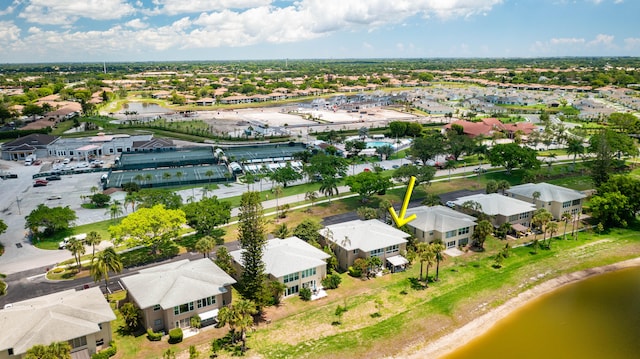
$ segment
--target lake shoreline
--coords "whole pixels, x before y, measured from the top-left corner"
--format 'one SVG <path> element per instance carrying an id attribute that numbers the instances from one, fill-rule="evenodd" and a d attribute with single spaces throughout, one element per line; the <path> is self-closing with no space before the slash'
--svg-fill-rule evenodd
<path id="1" fill-rule="evenodd" d="M 486 332 L 500 320 L 532 301 L 543 295 L 551 292 L 569 284 L 574 283 L 593 276 L 622 269 L 640 266 L 640 257 L 608 265 L 587 269 L 563 275 L 549 280 L 523 292 L 496 308 L 472 320 L 461 327 L 421 347 L 414 347 L 406 350 L 402 353 L 394 356 L 392 358 L 420 359 L 425 358 L 439 358 L 450 353 L 467 344 L 474 339 Z"/>

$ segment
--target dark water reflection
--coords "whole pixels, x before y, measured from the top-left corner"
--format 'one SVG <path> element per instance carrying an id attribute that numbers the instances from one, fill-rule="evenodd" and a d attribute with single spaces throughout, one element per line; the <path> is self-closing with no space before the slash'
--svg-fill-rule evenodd
<path id="1" fill-rule="evenodd" d="M 480 358 L 500 359 L 505 358 L 541 359 L 564 358 L 597 359 L 605 358 L 626 359 L 640 359 L 640 268 L 630 268 L 596 276 L 565 287 L 541 297 L 505 318 L 489 331 L 458 350 L 445 357 L 445 359 Z"/>

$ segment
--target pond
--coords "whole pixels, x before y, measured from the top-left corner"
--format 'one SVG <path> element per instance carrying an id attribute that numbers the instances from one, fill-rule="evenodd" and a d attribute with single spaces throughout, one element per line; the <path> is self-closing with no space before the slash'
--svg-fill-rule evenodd
<path id="1" fill-rule="evenodd" d="M 124 114 L 126 111 L 131 112 L 135 112 L 138 114 L 146 114 L 155 113 L 153 114 L 162 113 L 166 113 L 173 112 L 171 109 L 165 108 L 153 103 L 143 102 L 128 102 L 123 104 L 123 108 L 118 112 Z"/>
<path id="2" fill-rule="evenodd" d="M 539 298 L 501 320 L 491 329 L 465 346 L 444 357 L 444 359 L 481 358 L 499 359 L 504 358 L 532 359 L 545 358 L 570 358 L 591 359 L 610 358 L 623 359 L 640 358 L 640 268 L 630 268 L 603 274 L 564 287 Z"/>

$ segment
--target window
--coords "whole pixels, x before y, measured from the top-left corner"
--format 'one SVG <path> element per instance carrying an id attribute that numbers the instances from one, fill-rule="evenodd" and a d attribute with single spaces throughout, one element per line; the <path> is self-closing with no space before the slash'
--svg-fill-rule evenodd
<path id="1" fill-rule="evenodd" d="M 309 277 L 315 275 L 316 275 L 316 267 L 312 268 L 302 271 L 302 273 L 301 277 L 304 278 Z"/>
<path id="2" fill-rule="evenodd" d="M 520 219 L 524 219 L 529 218 L 529 212 L 523 212 L 525 213 L 520 213 L 519 218 Z"/>
<path id="3" fill-rule="evenodd" d="M 211 296 L 202 299 L 198 299 L 196 303 L 197 303 L 197 308 L 201 308 L 203 307 L 212 305 L 216 303 L 216 299 L 215 296 Z"/>
<path id="4" fill-rule="evenodd" d="M 373 257 L 380 257 L 384 253 L 384 249 L 380 248 L 369 252 L 370 256 Z"/>
<path id="5" fill-rule="evenodd" d="M 162 319 L 158 319 L 154 320 L 154 327 L 158 327 L 162 326 Z"/>
<path id="6" fill-rule="evenodd" d="M 572 206 L 576 206 L 581 204 L 581 199 L 576 199 L 578 200 L 573 200 L 572 202 Z"/>
<path id="7" fill-rule="evenodd" d="M 14 355 L 14 351 L 13 348 L 9 348 L 8 351 L 8 355 Z"/>
<path id="8" fill-rule="evenodd" d="M 446 247 L 449 249 L 450 248 L 454 248 L 456 246 L 456 242 L 454 241 L 450 241 L 446 243 Z"/>
<path id="9" fill-rule="evenodd" d="M 81 337 L 77 338 L 76 338 L 69 341 L 69 343 L 73 349 L 85 346 L 87 345 L 86 336 Z"/>
<path id="10" fill-rule="evenodd" d="M 98 339 L 100 340 L 96 340 L 96 346 L 100 346 L 104 345 L 104 339 Z"/>
<path id="11" fill-rule="evenodd" d="M 434 231 L 430 231 L 429 234 L 429 236 L 433 236 L 434 235 Z"/>
<path id="12" fill-rule="evenodd" d="M 386 253 L 395 253 L 399 252 L 399 245 L 394 245 L 386 248 Z"/>
<path id="13" fill-rule="evenodd" d="M 283 282 L 286 283 L 287 283 L 298 280 L 299 278 L 299 272 L 294 272 L 296 273 L 289 274 L 284 276 L 283 278 Z"/>
<path id="14" fill-rule="evenodd" d="M 161 309 L 161 306 L 158 304 L 156 304 L 153 308 L 154 311 L 157 311 Z"/>
<path id="15" fill-rule="evenodd" d="M 353 252 L 354 255 L 356 255 L 360 252 L 359 251 L 358 249 L 354 249 Z"/>
<path id="16" fill-rule="evenodd" d="M 565 201 L 567 202 L 563 202 L 562 207 L 563 208 L 567 208 L 571 206 L 571 201 Z"/>
<path id="17" fill-rule="evenodd" d="M 184 313 L 195 310 L 194 309 L 194 304 L 193 302 L 189 302 L 189 303 L 184 304 L 174 307 L 174 315 L 178 315 Z"/>
<path id="18" fill-rule="evenodd" d="M 464 227 L 466 228 L 462 228 L 458 229 L 458 231 L 457 235 L 459 235 L 468 234 L 470 230 L 469 227 Z"/>
<path id="19" fill-rule="evenodd" d="M 298 293 L 299 291 L 299 286 L 297 285 L 290 287 L 287 288 L 286 293 L 287 296 Z"/>
<path id="20" fill-rule="evenodd" d="M 454 230 L 446 232 L 445 236 L 447 237 L 445 238 L 450 238 L 456 236 L 457 234 L 457 230 Z"/>

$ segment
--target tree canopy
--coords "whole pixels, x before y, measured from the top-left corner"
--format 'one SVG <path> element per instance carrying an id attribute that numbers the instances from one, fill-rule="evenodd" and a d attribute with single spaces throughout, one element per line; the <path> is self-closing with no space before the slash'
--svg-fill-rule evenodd
<path id="1" fill-rule="evenodd" d="M 350 190 L 359 194 L 362 201 L 365 201 L 375 193 L 384 192 L 392 185 L 391 181 L 387 178 L 378 173 L 370 172 L 365 171 L 353 176 L 348 176 L 345 180 L 345 184 L 350 187 Z"/>
<path id="2" fill-rule="evenodd" d="M 494 146 L 489 152 L 489 161 L 494 166 L 503 166 L 509 174 L 514 168 L 538 169 L 540 166 L 540 162 L 536 157 L 536 151 L 530 148 L 522 147 L 514 143 L 510 143 L 506 144 L 499 144 Z"/>
<path id="3" fill-rule="evenodd" d="M 51 208 L 43 204 L 39 204 L 26 218 L 25 228 L 30 229 L 37 236 L 39 232 L 39 228 L 44 227 L 44 235 L 51 235 L 55 233 L 69 228 L 73 221 L 77 219 L 76 213 L 69 206 L 63 207 L 55 207 Z"/>
<path id="4" fill-rule="evenodd" d="M 302 175 L 291 166 L 290 162 L 287 162 L 286 166 L 275 169 L 269 176 L 271 180 L 281 184 L 285 187 L 291 182 L 302 179 Z"/>
<path id="5" fill-rule="evenodd" d="M 409 152 L 412 156 L 421 160 L 425 164 L 431 159 L 435 158 L 437 155 L 445 153 L 445 144 L 444 137 L 439 133 L 432 133 L 426 136 L 415 138 L 412 144 Z"/>
<path id="6" fill-rule="evenodd" d="M 187 223 L 201 234 L 216 237 L 220 237 L 224 234 L 224 230 L 216 227 L 228 222 L 230 218 L 231 206 L 229 202 L 225 201 L 219 201 L 216 196 L 208 198 L 204 198 L 200 201 L 186 204 L 182 208 L 185 214 Z"/>
<path id="7" fill-rule="evenodd" d="M 150 208 L 142 208 L 130 214 L 122 220 L 120 224 L 108 228 L 115 243 L 120 243 L 124 241 L 132 245 L 141 245 L 150 246 L 153 252 L 162 244 L 177 237 L 180 229 L 186 222 L 186 218 L 185 214 L 182 210 L 166 209 L 161 203 Z"/>

